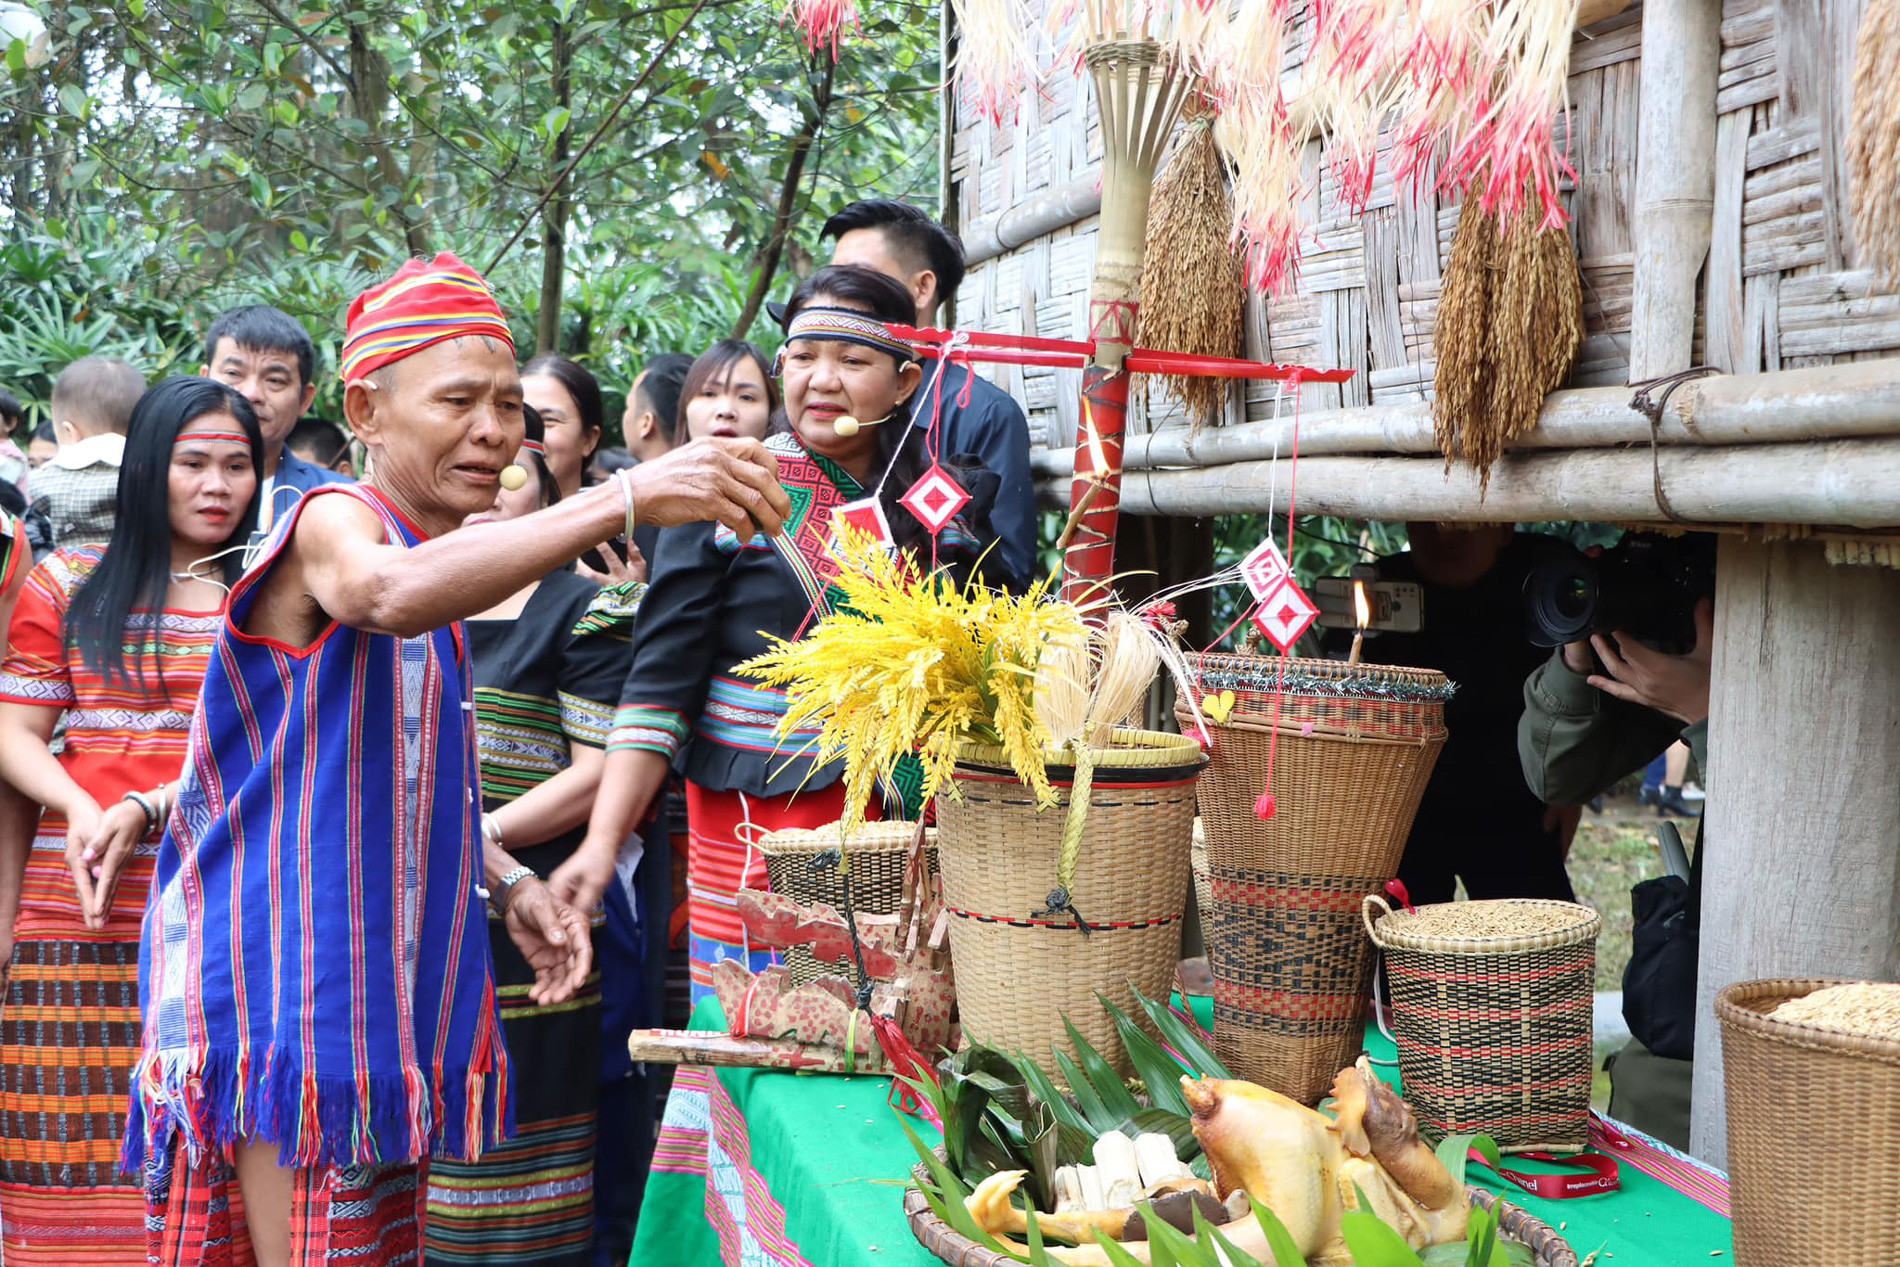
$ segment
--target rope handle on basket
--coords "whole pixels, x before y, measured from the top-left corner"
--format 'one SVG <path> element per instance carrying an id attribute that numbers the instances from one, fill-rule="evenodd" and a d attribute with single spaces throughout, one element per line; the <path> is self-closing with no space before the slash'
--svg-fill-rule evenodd
<path id="1" fill-rule="evenodd" d="M 1073 885 L 1091 796 L 1095 753 L 1086 736 L 1070 743 L 1075 755 L 1075 770 L 1059 856 L 1055 889 L 1048 894 L 1045 909 L 1032 911 L 1031 918 L 1045 918 L 1065 913 L 1073 917 L 1076 926 L 1086 937 L 1092 929 L 1072 902 Z"/>
<path id="2" fill-rule="evenodd" d="M 1391 907 L 1380 894 L 1372 893 L 1365 896 L 1362 901 L 1362 921 L 1369 937 L 1377 947 L 1384 950 L 1384 944 L 1376 927 L 1376 922 L 1372 914 L 1372 908 L 1376 905 L 1382 918 L 1393 914 Z"/>

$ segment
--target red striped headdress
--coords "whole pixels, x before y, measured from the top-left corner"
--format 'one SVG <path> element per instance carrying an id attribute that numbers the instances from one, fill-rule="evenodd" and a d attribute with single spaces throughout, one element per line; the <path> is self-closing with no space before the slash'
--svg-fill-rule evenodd
<path id="1" fill-rule="evenodd" d="M 514 352 L 512 335 L 492 291 L 479 273 L 448 251 L 428 262 L 407 260 L 389 280 L 367 290 L 352 303 L 347 316 L 346 336 L 341 359 L 341 374 L 346 383 L 440 341 L 476 334 L 502 340 Z"/>

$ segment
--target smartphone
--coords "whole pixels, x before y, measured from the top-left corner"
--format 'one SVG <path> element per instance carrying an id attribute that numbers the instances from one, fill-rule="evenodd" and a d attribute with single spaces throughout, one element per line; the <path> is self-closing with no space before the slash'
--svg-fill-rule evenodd
<path id="1" fill-rule="evenodd" d="M 1357 629 L 1361 627 L 1355 612 L 1354 583 L 1364 584 L 1371 617 L 1364 629 L 1380 632 L 1415 633 L 1422 628 L 1423 586 L 1410 582 L 1381 581 L 1363 574 L 1361 568 L 1354 568 L 1355 575 L 1319 578 L 1314 585 L 1312 596 L 1319 609 L 1317 623 L 1323 628 Z"/>

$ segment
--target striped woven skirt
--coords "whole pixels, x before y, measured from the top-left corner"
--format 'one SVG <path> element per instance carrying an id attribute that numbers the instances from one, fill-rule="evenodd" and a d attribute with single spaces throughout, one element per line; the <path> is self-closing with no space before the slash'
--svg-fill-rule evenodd
<path id="1" fill-rule="evenodd" d="M 134 1062 L 140 1051 L 137 936 L 78 932 L 70 937 L 23 938 L 14 945 L 0 1029 L 0 1251 L 8 1267 L 112 1265 L 144 1261 L 145 1209 L 138 1178 L 121 1175 L 119 1164 Z"/>
<path id="2" fill-rule="evenodd" d="M 292 1267 L 411 1267 L 419 1261 L 423 1199 L 427 1187 L 420 1165 L 409 1163 L 371 1166 L 309 1167 L 292 1170 L 289 1218 L 289 1262 Z M 225 1160 L 212 1155 L 193 1167 L 186 1160 L 183 1140 L 174 1139 L 170 1154 L 147 1161 L 145 1239 L 140 1259 L 115 1258 L 114 1263 L 142 1261 L 154 1267 L 252 1267 L 255 1261 L 235 1173 Z"/>
<path id="3" fill-rule="evenodd" d="M 688 781 L 685 791 L 688 822 L 689 962 L 692 1006 L 713 995 L 710 976 L 713 965 L 723 960 L 739 960 L 755 973 L 776 961 L 770 949 L 753 950 L 737 913 L 737 893 L 742 889 L 769 890 L 768 873 L 757 843 L 765 833 L 789 828 L 818 828 L 843 817 L 844 782 L 773 797 L 757 797 L 735 791 L 714 791 Z"/>
<path id="4" fill-rule="evenodd" d="M 527 997 L 536 976 L 499 922 L 491 918 L 489 928 L 498 998 L 512 1075 L 516 1133 L 475 1163 L 438 1159 L 429 1170 L 426 1261 L 433 1267 L 457 1267 L 462 1264 L 588 1266 L 593 1262 L 595 1157 L 602 1042 L 601 977 L 596 969 L 568 1002 L 542 1008 Z M 600 928 L 593 935 L 599 964 Z"/>

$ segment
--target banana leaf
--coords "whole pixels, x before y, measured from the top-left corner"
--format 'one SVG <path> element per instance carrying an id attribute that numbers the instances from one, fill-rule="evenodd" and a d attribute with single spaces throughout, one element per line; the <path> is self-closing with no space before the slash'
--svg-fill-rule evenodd
<path id="1" fill-rule="evenodd" d="M 1304 1258 L 1290 1232 L 1272 1209 L 1264 1204 L 1254 1202 L 1249 1198 L 1256 1217 L 1262 1228 L 1275 1261 L 1270 1267 L 1306 1267 Z"/>
<path id="2" fill-rule="evenodd" d="M 897 1120 L 930 1177 L 930 1182 L 918 1184 L 935 1214 L 956 1231 L 986 1249 L 1023 1261 L 1007 1250 L 978 1225 L 965 1204 L 971 1190 L 916 1134 L 900 1114 Z"/>
<path id="3" fill-rule="evenodd" d="M 1125 1114 L 1111 1113 L 1086 1075 L 1068 1055 L 1058 1050 L 1055 1054 L 1058 1072 L 1067 1085 L 1092 1134 L 1097 1135 L 1118 1127 Z"/>
<path id="4" fill-rule="evenodd" d="M 1048 1106 L 1061 1122 L 1079 1132 L 1086 1133 L 1090 1130 L 1089 1119 L 1056 1086 L 1046 1073 L 1033 1061 L 1020 1053 L 1012 1058 L 1036 1100 Z"/>
<path id="5" fill-rule="evenodd" d="M 1196 1239 L 1203 1246 L 1212 1245 L 1219 1254 L 1218 1261 L 1229 1267 L 1273 1267 L 1238 1249 L 1222 1231 L 1209 1224 L 1197 1205 L 1193 1212 Z M 1294 1262 L 1282 1262 L 1279 1267 L 1307 1267 L 1302 1260 L 1298 1260 L 1296 1254 Z"/>

